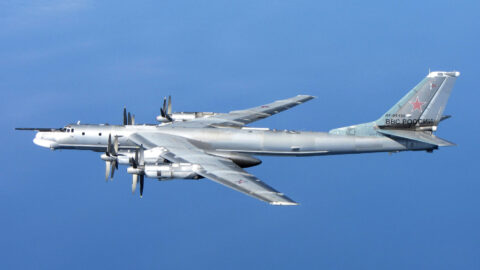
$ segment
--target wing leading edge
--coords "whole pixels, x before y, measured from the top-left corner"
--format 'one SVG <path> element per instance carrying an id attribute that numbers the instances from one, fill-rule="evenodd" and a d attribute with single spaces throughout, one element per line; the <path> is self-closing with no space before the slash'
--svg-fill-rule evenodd
<path id="1" fill-rule="evenodd" d="M 160 156 L 165 159 L 175 163 L 186 163 L 197 164 L 200 168 L 195 171 L 198 174 L 211 180 L 248 195 L 274 205 L 297 205 L 297 203 L 263 182 L 253 175 L 245 171 L 230 160 L 225 158 L 211 155 L 204 151 L 206 146 L 185 138 L 172 135 L 155 133 L 145 133 L 139 134 L 138 133 L 130 135 L 129 140 L 138 145 L 142 145 L 148 149 L 159 147 L 162 150 Z"/>
<path id="2" fill-rule="evenodd" d="M 276 101 L 272 103 L 259 106 L 243 110 L 232 111 L 228 113 L 220 113 L 210 117 L 198 118 L 184 122 L 176 122 L 172 124 L 176 126 L 195 127 L 242 127 L 247 124 L 263 119 L 301 104 L 315 98 L 315 97 L 308 95 L 298 95 L 291 98 Z"/>

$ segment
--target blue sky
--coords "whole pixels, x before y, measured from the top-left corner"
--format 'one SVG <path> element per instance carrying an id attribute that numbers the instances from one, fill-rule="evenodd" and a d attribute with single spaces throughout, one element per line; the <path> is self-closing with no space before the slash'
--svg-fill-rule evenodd
<path id="1" fill-rule="evenodd" d="M 237 1 L 138 1 L 122 4 L 117 1 L 3 1 L 0 6 L 0 107 L 4 128 L 0 136 L 6 151 L 1 155 L 0 186 L 1 269 L 95 269 L 99 268 L 228 269 L 480 269 L 480 237 L 478 157 L 479 141 L 477 76 L 480 43 L 477 1 Z M 124 104 L 135 114 L 138 122 L 154 122 L 164 95 L 173 95 L 173 111 L 226 111 L 254 106 L 301 93 L 314 95 L 319 98 L 291 110 L 254 124 L 273 128 L 322 131 L 377 119 L 428 73 L 429 68 L 433 70 L 459 70 L 462 74 L 457 82 L 445 113 L 454 116 L 441 124 L 437 135 L 459 145 L 430 154 L 423 152 L 299 158 L 264 157 L 262 165 L 248 170 L 300 203 L 299 207 L 273 207 L 209 181 L 146 182 L 145 196 L 141 200 L 130 192 L 131 181 L 123 167 L 112 182 L 105 183 L 103 162 L 96 153 L 76 151 L 51 151 L 32 145 L 33 133 L 13 131 L 13 127 L 59 127 L 78 120 L 88 123 L 120 123 Z"/>

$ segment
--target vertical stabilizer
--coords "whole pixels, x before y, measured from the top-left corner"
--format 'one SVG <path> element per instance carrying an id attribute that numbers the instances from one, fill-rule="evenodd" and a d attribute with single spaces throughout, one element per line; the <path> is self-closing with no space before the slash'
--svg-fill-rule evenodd
<path id="1" fill-rule="evenodd" d="M 389 128 L 412 129 L 420 127 L 431 127 L 434 131 L 437 125 L 442 119 L 442 115 L 445 108 L 456 78 L 461 74 L 456 71 L 449 72 L 441 71 L 429 72 L 429 75 L 425 78 L 379 119 L 375 121 L 376 125 L 382 128 Z"/>

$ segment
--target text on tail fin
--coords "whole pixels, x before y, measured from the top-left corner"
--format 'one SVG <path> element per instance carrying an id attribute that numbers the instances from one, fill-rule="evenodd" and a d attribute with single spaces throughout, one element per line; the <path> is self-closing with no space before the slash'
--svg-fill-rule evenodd
<path id="1" fill-rule="evenodd" d="M 461 74 L 456 71 L 450 72 L 436 71 L 432 72 L 410 91 L 396 104 L 379 119 L 375 122 L 379 127 L 408 129 L 425 126 L 433 127 L 438 125 L 442 118 L 442 114 L 445 108 L 456 78 Z"/>

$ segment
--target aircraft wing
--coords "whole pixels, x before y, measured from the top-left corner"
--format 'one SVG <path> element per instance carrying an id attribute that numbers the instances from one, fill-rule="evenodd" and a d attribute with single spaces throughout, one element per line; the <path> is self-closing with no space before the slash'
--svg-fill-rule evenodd
<path id="1" fill-rule="evenodd" d="M 293 200 L 264 183 L 253 175 L 245 171 L 230 160 L 225 158 L 211 155 L 204 151 L 209 147 L 204 144 L 181 137 L 173 135 L 153 133 L 144 133 L 140 134 L 136 133 L 130 136 L 129 140 L 138 145 L 142 145 L 145 149 L 150 149 L 159 147 L 162 150 L 160 156 L 169 161 L 175 163 L 189 163 L 198 165 L 198 169 L 196 169 L 196 173 L 204 177 L 243 193 L 274 205 L 298 205 Z"/>
<path id="2" fill-rule="evenodd" d="M 298 95 L 294 97 L 282 100 L 275 101 L 275 102 L 248 109 L 242 110 L 232 111 L 228 113 L 221 113 L 210 117 L 198 118 L 184 122 L 176 122 L 171 124 L 175 126 L 200 127 L 241 127 L 245 125 L 268 117 L 293 107 L 313 99 L 315 97 L 308 95 Z"/>

